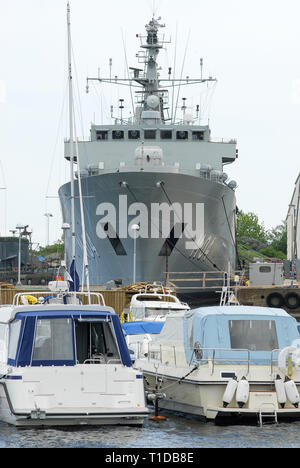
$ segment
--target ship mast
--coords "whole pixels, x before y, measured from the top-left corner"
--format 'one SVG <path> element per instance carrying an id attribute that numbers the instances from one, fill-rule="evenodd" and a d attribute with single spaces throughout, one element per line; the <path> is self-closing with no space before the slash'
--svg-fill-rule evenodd
<path id="1" fill-rule="evenodd" d="M 97 78 L 93 77 L 87 78 L 87 84 L 86 89 L 88 94 L 90 81 L 97 81 L 101 83 L 107 83 L 139 88 L 135 93 L 138 97 L 137 101 L 141 106 L 141 112 L 145 111 L 147 117 L 147 112 L 151 112 L 155 119 L 164 123 L 168 120 L 173 121 L 170 123 L 175 124 L 176 116 L 176 111 L 174 119 L 164 117 L 165 104 L 168 99 L 169 89 L 180 88 L 187 85 L 208 83 L 218 81 L 210 76 L 207 78 L 203 78 L 203 59 L 201 59 L 201 74 L 200 78 L 181 77 L 179 78 L 171 78 L 172 69 L 169 68 L 167 79 L 161 79 L 158 70 L 157 58 L 160 51 L 166 43 L 172 41 L 165 41 L 164 38 L 159 37 L 159 29 L 166 26 L 160 23 L 161 18 L 155 19 L 154 16 L 146 26 L 146 35 L 137 35 L 141 41 L 141 50 L 137 55 L 139 63 L 144 64 L 144 69 L 132 67 L 128 68 L 133 72 L 132 78 L 120 78 L 116 76 L 107 78 L 98 76 Z M 156 116 L 152 113 L 156 112 Z"/>

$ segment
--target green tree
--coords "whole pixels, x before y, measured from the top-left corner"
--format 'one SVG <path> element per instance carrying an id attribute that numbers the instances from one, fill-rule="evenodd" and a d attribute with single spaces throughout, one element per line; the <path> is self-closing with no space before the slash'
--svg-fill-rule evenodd
<path id="1" fill-rule="evenodd" d="M 258 216 L 254 212 L 245 213 L 240 210 L 237 214 L 237 236 L 239 240 L 242 237 L 247 237 L 258 240 L 262 242 L 268 242 L 268 233 L 264 226 L 264 224 L 259 222 Z"/>
<path id="2" fill-rule="evenodd" d="M 286 224 L 283 220 L 282 223 L 268 232 L 268 242 L 270 246 L 271 247 L 275 250 L 282 252 L 287 255 L 287 228 Z"/>

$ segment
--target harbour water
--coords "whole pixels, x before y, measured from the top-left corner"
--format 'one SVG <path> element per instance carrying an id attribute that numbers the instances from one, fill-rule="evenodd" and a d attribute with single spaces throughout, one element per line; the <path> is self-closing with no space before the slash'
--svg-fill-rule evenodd
<path id="1" fill-rule="evenodd" d="M 210 448 L 300 448 L 300 440 L 299 436 L 300 422 L 265 425 L 261 428 L 257 426 L 217 426 L 212 423 L 204 423 L 195 418 L 163 413 L 168 417 L 166 421 L 158 423 L 147 420 L 143 428 L 133 427 L 109 427 L 66 429 L 19 429 L 0 422 L 0 448 L 93 448 L 114 449 L 161 449 L 173 449 L 180 448 L 187 449 Z"/>

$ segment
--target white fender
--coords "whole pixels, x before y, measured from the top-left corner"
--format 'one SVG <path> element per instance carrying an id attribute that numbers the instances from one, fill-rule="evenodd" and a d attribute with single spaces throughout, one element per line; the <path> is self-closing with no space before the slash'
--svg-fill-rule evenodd
<path id="1" fill-rule="evenodd" d="M 249 397 L 249 392 L 250 388 L 249 387 L 249 383 L 245 377 L 243 377 L 238 383 L 236 394 L 236 400 L 238 404 L 238 405 L 241 409 L 247 402 Z"/>
<path id="2" fill-rule="evenodd" d="M 151 337 L 147 334 L 144 338 L 141 347 L 141 355 L 144 356 L 149 352 L 149 342 L 153 341 L 152 340 Z"/>
<path id="3" fill-rule="evenodd" d="M 223 398 L 223 407 L 226 408 L 231 402 L 233 398 L 236 391 L 238 385 L 237 378 L 235 377 L 228 381 L 227 386 L 224 393 Z"/>
<path id="4" fill-rule="evenodd" d="M 287 363 L 286 364 L 287 356 L 296 352 L 299 349 L 294 346 L 288 346 L 290 347 L 283 348 L 280 352 L 278 358 L 278 365 L 279 369 L 285 371 Z"/>
<path id="5" fill-rule="evenodd" d="M 279 375 L 278 374 L 274 382 L 277 395 L 278 402 L 280 405 L 283 409 L 286 403 L 287 399 L 285 388 L 285 385 L 283 381 Z"/>
<path id="6" fill-rule="evenodd" d="M 299 399 L 299 395 L 295 382 L 288 377 L 286 376 L 284 383 L 286 393 L 287 397 L 291 404 L 292 404 L 297 408 L 298 408 L 300 397 Z"/>

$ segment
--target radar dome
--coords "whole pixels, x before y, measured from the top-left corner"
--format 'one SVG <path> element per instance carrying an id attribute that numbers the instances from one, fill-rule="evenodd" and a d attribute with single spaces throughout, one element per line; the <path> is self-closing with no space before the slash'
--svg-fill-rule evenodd
<path id="1" fill-rule="evenodd" d="M 148 107 L 152 109 L 156 109 L 159 105 L 159 98 L 155 95 L 149 95 L 146 102 Z"/>

